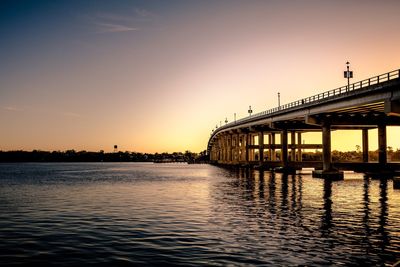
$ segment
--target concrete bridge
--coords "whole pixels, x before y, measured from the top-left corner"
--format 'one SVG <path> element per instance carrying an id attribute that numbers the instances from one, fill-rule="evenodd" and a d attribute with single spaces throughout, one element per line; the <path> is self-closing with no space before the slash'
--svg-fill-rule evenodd
<path id="1" fill-rule="evenodd" d="M 380 75 L 293 102 L 240 119 L 222 126 L 213 131 L 209 140 L 207 149 L 211 162 L 216 164 L 256 166 L 263 168 L 279 168 L 284 171 L 288 171 L 308 167 L 316 168 L 312 175 L 319 177 L 343 178 L 343 170 L 376 171 L 380 170 L 391 171 L 400 170 L 400 163 L 387 163 L 387 141 L 386 126 L 400 125 L 400 69 Z M 344 129 L 360 130 L 362 134 L 362 162 L 354 163 L 332 162 L 331 147 L 331 130 Z M 378 128 L 378 162 L 369 162 L 368 153 L 369 149 L 368 138 L 368 130 Z M 306 149 L 322 149 L 322 161 L 312 162 L 303 160 L 302 151 Z M 322 132 L 322 139 L 320 144 L 301 144 L 303 132 Z M 276 140 L 279 135 L 280 140 Z"/>

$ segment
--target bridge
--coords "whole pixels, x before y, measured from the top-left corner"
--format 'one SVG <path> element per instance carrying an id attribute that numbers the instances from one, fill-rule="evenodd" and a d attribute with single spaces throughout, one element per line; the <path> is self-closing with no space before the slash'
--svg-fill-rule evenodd
<path id="1" fill-rule="evenodd" d="M 262 168 L 278 168 L 284 171 L 289 171 L 309 167 L 314 167 L 313 176 L 320 177 L 343 178 L 343 170 L 376 171 L 393 171 L 400 170 L 400 163 L 387 162 L 387 126 L 400 126 L 400 69 L 399 69 L 335 89 L 302 99 L 255 114 L 223 125 L 213 131 L 208 142 L 207 152 L 212 163 L 223 165 L 248 166 L 256 166 Z M 362 162 L 355 163 L 343 162 L 333 162 L 331 148 L 331 131 L 345 129 L 360 130 L 362 134 Z M 378 129 L 378 162 L 369 162 L 369 150 L 368 133 L 370 129 Z M 322 132 L 321 144 L 301 144 L 302 134 L 308 132 Z M 303 153 L 304 149 L 322 149 L 322 160 L 312 162 L 303 160 Z"/>

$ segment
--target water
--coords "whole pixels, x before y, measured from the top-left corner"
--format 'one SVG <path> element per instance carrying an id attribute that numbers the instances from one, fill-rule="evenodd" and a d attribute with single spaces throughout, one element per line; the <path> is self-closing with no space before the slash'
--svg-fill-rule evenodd
<path id="1" fill-rule="evenodd" d="M 0 164 L 0 265 L 10 266 L 27 264 L 67 266 L 104 265 L 182 265 L 186 266 L 213 265 L 220 266 L 233 265 L 306 266 L 331 265 L 391 265 L 400 259 L 400 190 L 393 190 L 392 181 L 364 179 L 361 174 L 345 173 L 345 180 L 331 183 L 311 177 L 311 172 L 304 171 L 300 174 L 287 176 L 265 172 L 241 170 L 231 171 L 207 165 L 112 163 L 27 163 L 23 164 Z"/>

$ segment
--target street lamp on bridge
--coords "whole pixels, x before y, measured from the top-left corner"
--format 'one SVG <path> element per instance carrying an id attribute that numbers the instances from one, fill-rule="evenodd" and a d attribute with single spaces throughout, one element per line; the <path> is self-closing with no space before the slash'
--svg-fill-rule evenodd
<path id="1" fill-rule="evenodd" d="M 280 92 L 278 92 L 278 109 L 280 109 Z"/>
<path id="2" fill-rule="evenodd" d="M 350 89 L 350 78 L 353 78 L 353 71 L 350 71 L 349 68 L 349 64 L 351 64 L 347 61 L 346 63 L 347 67 L 347 71 L 344 71 L 344 78 L 348 78 L 347 79 L 348 84 L 346 92 L 347 91 L 351 90 Z"/>
<path id="3" fill-rule="evenodd" d="M 250 117 L 252 113 L 253 112 L 251 108 L 251 106 L 249 106 L 249 110 L 248 111 Z"/>

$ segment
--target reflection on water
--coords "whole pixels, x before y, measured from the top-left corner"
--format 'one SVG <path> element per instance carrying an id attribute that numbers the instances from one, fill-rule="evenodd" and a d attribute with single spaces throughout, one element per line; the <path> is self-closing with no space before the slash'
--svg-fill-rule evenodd
<path id="1" fill-rule="evenodd" d="M 314 178 L 306 171 L 293 175 L 289 175 L 246 169 L 228 170 L 206 165 L 108 163 L 75 164 L 0 164 L 0 204 L 0 265 L 29 263 L 38 265 L 50 262 L 56 265 L 118 264 L 135 265 L 271 265 L 275 266 L 322 265 L 390 265 L 400 259 L 400 190 L 393 190 L 392 180 L 372 180 L 359 174 L 346 173 L 345 180 L 332 182 Z"/>
<path id="2" fill-rule="evenodd" d="M 372 180 L 361 175 L 353 174 L 348 181 L 330 181 L 311 178 L 309 174 L 288 175 L 246 170 L 237 170 L 230 176 L 237 178 L 223 185 L 218 184 L 218 190 L 226 190 L 223 195 L 233 194 L 230 206 L 225 198 L 223 205 L 229 207 L 240 208 L 244 211 L 240 212 L 233 210 L 223 210 L 224 214 L 231 216 L 236 213 L 235 220 L 248 223 L 243 228 L 249 230 L 254 229 L 260 236 L 260 229 L 268 240 L 260 239 L 255 241 L 275 251 L 281 256 L 271 255 L 272 259 L 280 258 L 277 262 L 285 255 L 285 250 L 289 250 L 284 260 L 288 264 L 311 264 L 315 265 L 322 264 L 359 264 L 376 265 L 392 263 L 399 259 L 399 235 L 397 230 L 400 226 L 398 217 L 400 213 L 399 200 L 399 192 L 391 190 L 392 198 L 388 197 L 388 183 L 392 182 L 385 179 Z M 254 218 L 258 218 L 257 225 L 249 223 Z M 389 203 L 392 209 L 390 214 L 388 210 Z M 239 218 L 242 214 L 249 218 Z"/>
<path id="3" fill-rule="evenodd" d="M 323 193 L 324 207 L 324 213 L 321 220 L 321 232 L 326 235 L 329 234 L 329 231 L 332 226 L 332 198 L 331 200 L 332 192 L 332 181 L 328 180 L 324 180 L 324 189 Z"/>

